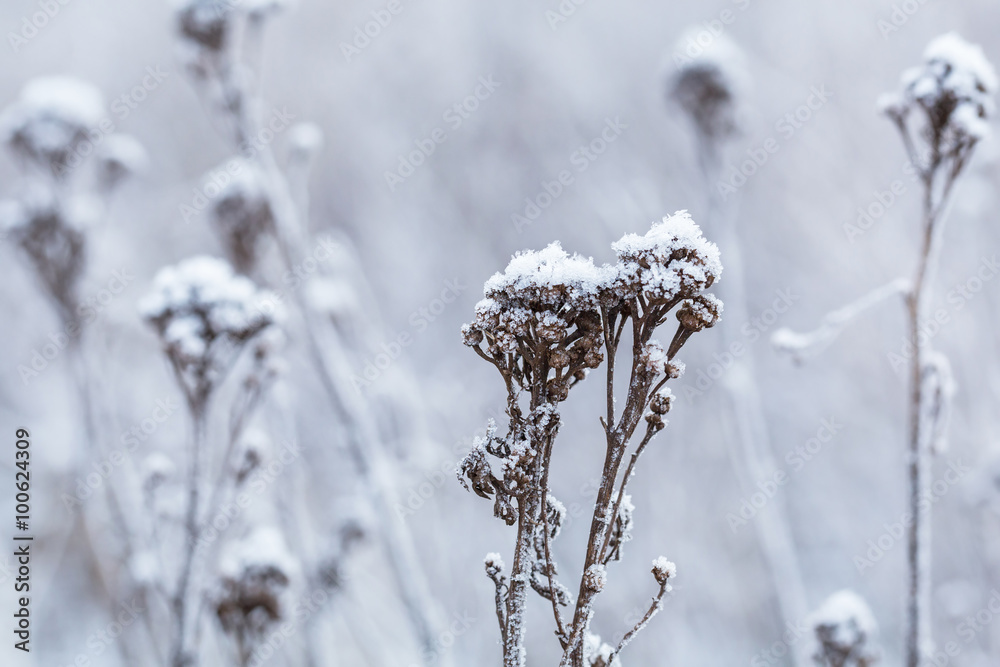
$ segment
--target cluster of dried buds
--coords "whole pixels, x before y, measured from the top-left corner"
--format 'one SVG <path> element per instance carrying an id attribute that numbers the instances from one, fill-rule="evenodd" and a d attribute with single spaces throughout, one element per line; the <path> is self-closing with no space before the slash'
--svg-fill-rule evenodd
<path id="1" fill-rule="evenodd" d="M 276 322 L 275 298 L 266 291 L 258 289 L 249 279 L 234 274 L 232 269 L 224 260 L 203 256 L 186 259 L 177 265 L 164 268 L 155 276 L 153 290 L 139 303 L 142 316 L 155 328 L 190 405 L 202 405 L 217 385 L 225 376 L 238 354 L 248 342 Z M 255 349 L 255 354 L 267 352 L 266 344 Z"/>
<path id="2" fill-rule="evenodd" d="M 507 389 L 508 432 L 501 438 L 491 422 L 484 438 L 478 440 L 457 471 L 462 484 L 482 497 L 494 499 L 494 514 L 509 525 L 519 525 L 514 560 L 509 578 L 503 572 L 503 562 L 495 553 L 487 558 L 486 569 L 497 588 L 497 613 L 503 635 L 505 667 L 523 665 L 524 591 L 527 585 L 552 603 L 567 664 L 613 664 L 618 650 L 604 645 L 592 650 L 589 628 L 592 600 L 606 585 L 608 563 L 621 557 L 621 546 L 631 538 L 633 506 L 625 489 L 637 458 L 653 436 L 666 425 L 663 419 L 674 399 L 665 382 L 680 376 L 684 367 L 673 358 L 693 333 L 715 325 L 722 313 L 722 303 L 705 291 L 722 275 L 717 247 L 707 241 L 685 211 L 655 223 L 645 235 L 628 234 L 613 245 L 618 262 L 598 267 L 590 259 L 567 255 L 556 242 L 539 252 L 527 251 L 515 255 L 506 269 L 488 280 L 473 322 L 463 328 L 464 343 L 499 370 Z M 608 368 L 608 416 L 602 420 L 609 445 L 573 622 L 564 622 L 559 609 L 573 604 L 571 593 L 558 581 L 549 543 L 558 536 L 566 508 L 548 491 L 551 456 L 560 421 L 559 404 L 567 399 L 570 389 L 605 362 Z M 630 323 L 632 334 L 632 367 L 624 409 L 616 416 L 613 380 L 616 354 L 624 331 Z M 616 491 L 625 450 L 644 415 L 647 431 Z M 666 348 L 652 337 L 673 311 L 679 325 Z M 648 617 L 660 608 L 658 600 L 669 589 L 662 567 L 654 571 L 662 591 Z"/>
<path id="3" fill-rule="evenodd" d="M 979 46 L 968 43 L 955 33 L 948 33 L 933 40 L 924 52 L 924 64 L 905 70 L 902 76 L 900 92 L 883 95 L 879 102 L 880 107 L 899 127 L 913 152 L 910 125 L 912 113 L 917 110 L 923 111 L 922 137 L 927 143 L 931 153 L 929 159 L 916 162 L 927 172 L 933 171 L 941 160 L 950 160 L 955 173 L 961 169 L 975 145 L 989 133 L 988 120 L 995 110 L 993 98 L 1000 84 L 996 72 Z"/>

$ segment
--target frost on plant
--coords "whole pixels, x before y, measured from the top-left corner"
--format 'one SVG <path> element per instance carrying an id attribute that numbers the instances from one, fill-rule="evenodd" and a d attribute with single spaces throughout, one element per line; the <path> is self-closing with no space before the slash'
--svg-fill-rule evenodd
<path id="1" fill-rule="evenodd" d="M 907 340 L 914 347 L 906 360 L 896 355 L 890 357 L 894 367 L 906 368 L 909 376 L 909 421 L 907 473 L 909 485 L 909 513 L 912 518 L 907 534 L 907 590 L 906 667 L 918 667 L 924 654 L 933 648 L 931 625 L 931 511 L 922 499 L 930 495 L 933 455 L 945 449 L 947 425 L 955 384 L 947 357 L 932 347 L 929 338 L 921 333 L 921 325 L 928 320 L 930 287 L 938 259 L 944 209 L 955 183 L 978 144 L 989 132 L 988 121 L 995 111 L 994 97 L 998 88 L 997 74 L 979 46 L 971 45 L 953 32 L 934 39 L 925 50 L 923 64 L 904 71 L 900 92 L 883 95 L 878 104 L 898 129 L 911 163 L 915 166 L 923 187 L 922 223 L 917 231 L 921 243 L 913 280 L 897 279 L 826 317 L 820 328 L 808 335 L 779 330 L 771 340 L 780 349 L 802 359 L 807 351 L 826 345 L 853 319 L 872 306 L 893 295 L 902 294 L 907 312 Z"/>
<path id="2" fill-rule="evenodd" d="M 249 279 L 235 275 L 228 264 L 216 258 L 200 256 L 163 269 L 156 276 L 152 291 L 140 303 L 141 314 L 156 330 L 189 402 L 203 401 L 223 378 L 244 344 L 274 322 L 273 307 L 274 300 L 267 292 L 259 290 Z"/>
<path id="3" fill-rule="evenodd" d="M 105 109 L 103 95 L 89 83 L 70 77 L 55 76 L 34 79 L 25 86 L 19 98 L 0 115 L 0 137 L 19 157 L 54 174 L 65 168 L 69 158 L 80 144 L 88 140 L 88 135 L 104 117 Z"/>
<path id="4" fill-rule="evenodd" d="M 54 76 L 33 79 L 26 84 L 19 97 L 0 114 L 0 139 L 22 166 L 21 181 L 14 197 L 0 204 L 0 226 L 22 250 L 46 295 L 51 299 L 66 324 L 76 319 L 77 289 L 86 268 L 88 232 L 103 219 L 108 196 L 127 175 L 141 169 L 145 151 L 135 139 L 118 134 L 102 135 L 98 150 L 94 150 L 91 135 L 105 117 L 103 96 L 92 84 L 70 77 Z M 87 164 L 92 170 L 83 169 L 85 158 L 93 153 L 97 156 Z"/>
<path id="5" fill-rule="evenodd" d="M 881 655 L 877 647 L 878 627 L 873 614 L 865 601 L 853 591 L 843 590 L 830 596 L 806 621 L 811 633 L 812 648 L 809 653 L 819 667 L 873 667 Z"/>
<path id="6" fill-rule="evenodd" d="M 676 570 L 665 558 L 655 561 L 653 575 L 660 589 L 645 617 L 615 646 L 594 647 L 589 634 L 594 599 L 609 583 L 608 564 L 621 559 L 623 545 L 632 538 L 634 506 L 626 489 L 642 451 L 663 426 L 673 398 L 665 383 L 680 376 L 683 367 L 673 359 L 691 335 L 717 323 L 723 304 L 705 291 L 719 278 L 722 269 L 717 248 L 707 241 L 686 211 L 655 223 L 645 235 L 628 234 L 612 246 L 618 261 L 600 267 L 580 256 L 569 256 L 557 242 L 540 251 L 525 251 L 514 256 L 505 271 L 486 281 L 483 300 L 476 305 L 474 321 L 463 328 L 464 343 L 497 368 L 507 388 L 508 431 L 501 436 L 492 422 L 459 467 L 459 479 L 466 488 L 494 501 L 494 515 L 518 529 L 514 557 L 509 574 L 498 554 L 488 555 L 484 566 L 496 589 L 496 611 L 501 630 L 505 667 L 524 665 L 525 601 L 528 586 L 551 603 L 565 666 L 615 665 L 618 653 L 660 608 Z M 576 597 L 559 579 L 550 543 L 558 537 L 566 509 L 549 491 L 550 462 L 560 423 L 559 407 L 576 385 L 604 363 L 607 368 L 607 414 L 602 419 L 608 451 Z M 632 335 L 628 390 L 620 413 L 616 410 L 614 375 L 619 344 L 626 328 Z M 678 325 L 666 346 L 652 337 L 673 312 Z M 623 472 L 622 465 L 634 432 L 644 420 L 646 429 Z"/>
<path id="7" fill-rule="evenodd" d="M 988 119 L 995 111 L 994 97 L 998 87 L 997 73 L 986 58 L 980 46 L 968 43 L 955 33 L 948 33 L 933 40 L 925 50 L 923 64 L 903 72 L 900 92 L 883 96 L 879 102 L 881 109 L 905 131 L 913 113 L 921 112 L 925 125 L 922 131 L 933 152 L 930 160 L 945 159 L 953 160 L 953 168 L 960 169 L 975 144 L 989 133 Z"/>
<path id="8" fill-rule="evenodd" d="M 229 259 L 237 270 L 245 274 L 250 273 L 258 264 L 263 245 L 268 235 L 274 232 L 274 215 L 270 198 L 266 188 L 266 177 L 257 166 L 241 159 L 234 174 L 212 203 L 211 216 L 212 222 Z"/>
<path id="9" fill-rule="evenodd" d="M 668 94 L 692 120 L 703 139 L 715 142 L 724 141 L 739 132 L 739 101 L 748 86 L 748 76 L 745 69 L 743 52 L 726 35 L 719 35 L 694 58 L 677 57 L 677 72 L 668 79 Z M 675 50 L 681 52 L 686 44 L 696 39 L 703 26 L 697 26 L 684 33 Z"/>
<path id="10" fill-rule="evenodd" d="M 258 527 L 241 541 L 231 543 L 221 557 L 217 574 L 218 580 L 214 603 L 214 611 L 225 633 L 231 637 L 236 646 L 241 666 L 249 663 L 249 658 L 254 647 L 277 625 L 291 617 L 287 596 L 290 587 L 299 574 L 299 564 L 287 549 L 281 532 L 274 527 Z"/>

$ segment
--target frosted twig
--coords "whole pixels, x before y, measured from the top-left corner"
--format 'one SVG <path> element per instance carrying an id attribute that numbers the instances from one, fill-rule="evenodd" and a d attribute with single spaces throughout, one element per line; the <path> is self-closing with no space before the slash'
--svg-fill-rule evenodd
<path id="1" fill-rule="evenodd" d="M 797 363 L 821 351 L 831 344 L 849 324 L 873 307 L 896 295 L 909 296 L 912 284 L 907 279 L 896 279 L 872 291 L 853 302 L 829 313 L 821 319 L 821 324 L 817 329 L 806 333 L 798 333 L 786 328 L 777 329 L 771 337 L 771 343 L 778 351 L 789 354 Z"/>

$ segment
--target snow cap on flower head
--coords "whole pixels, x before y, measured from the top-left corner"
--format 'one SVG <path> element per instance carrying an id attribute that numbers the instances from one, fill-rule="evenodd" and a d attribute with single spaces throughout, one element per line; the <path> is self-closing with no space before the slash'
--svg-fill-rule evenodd
<path id="1" fill-rule="evenodd" d="M 633 298 L 642 294 L 650 303 L 664 303 L 693 298 L 714 284 L 723 273 L 718 247 L 704 238 L 700 229 L 686 210 L 678 212 L 653 224 L 645 235 L 627 234 L 612 246 L 619 260 L 610 277 L 609 287 L 621 298 Z"/>
<path id="2" fill-rule="evenodd" d="M 995 111 L 994 97 L 1000 84 L 995 69 L 986 58 L 981 47 L 968 42 L 952 31 L 938 37 L 925 48 L 923 65 L 908 69 L 902 74 L 900 92 L 883 95 L 879 100 L 879 108 L 892 117 L 903 118 L 912 110 L 919 107 L 925 111 L 932 126 L 955 135 L 953 141 L 982 139 L 989 133 L 988 120 Z"/>
<path id="3" fill-rule="evenodd" d="M 271 625 L 287 617 L 290 610 L 284 596 L 290 586 L 300 573 L 298 563 L 288 550 L 281 532 L 274 527 L 257 527 L 245 538 L 228 546 L 220 559 L 219 568 L 220 589 L 216 601 L 216 613 L 224 629 L 228 632 L 248 632 L 257 636 L 263 635 Z"/>
<path id="4" fill-rule="evenodd" d="M 234 274 L 230 265 L 221 259 L 205 256 L 198 256 L 164 268 L 156 275 L 152 290 L 139 303 L 140 314 L 157 330 L 169 358 L 183 378 L 190 398 L 196 390 L 207 391 L 216 379 L 215 374 L 224 372 L 228 367 L 224 358 L 219 355 L 238 351 L 248 341 L 276 321 L 281 314 L 275 307 L 276 299 L 270 292 L 258 289 L 249 279 Z"/>
<path id="5" fill-rule="evenodd" d="M 668 95 L 689 115 L 703 136 L 715 139 L 724 139 L 739 131 L 738 102 L 749 87 L 749 76 L 746 69 L 744 55 L 738 46 L 724 34 L 716 35 L 706 47 L 697 40 L 704 27 L 696 26 L 686 30 L 674 48 L 673 65 L 677 70 L 668 78 Z"/>
<path id="6" fill-rule="evenodd" d="M 0 138 L 16 153 L 37 163 L 58 169 L 65 165 L 68 157 L 106 115 L 103 97 L 96 87 L 77 78 L 65 76 L 49 76 L 32 79 L 25 85 L 16 101 L 6 108 L 0 117 Z"/>
<path id="7" fill-rule="evenodd" d="M 825 600 L 822 605 L 807 618 L 806 624 L 813 631 L 811 653 L 822 664 L 866 665 L 873 664 L 880 654 L 876 645 L 878 634 L 878 625 L 871 610 L 863 598 L 854 592 L 846 589 L 835 593 Z M 843 661 L 845 656 L 851 656 L 856 662 L 833 662 L 837 660 Z"/>

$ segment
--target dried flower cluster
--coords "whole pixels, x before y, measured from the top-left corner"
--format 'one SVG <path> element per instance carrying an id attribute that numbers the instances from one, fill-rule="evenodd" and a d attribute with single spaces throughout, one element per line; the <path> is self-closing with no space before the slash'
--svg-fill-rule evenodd
<path id="1" fill-rule="evenodd" d="M 247 275 L 258 265 L 263 245 L 269 235 L 275 232 L 275 222 L 271 201 L 266 188 L 266 177 L 257 166 L 244 160 L 240 160 L 234 174 L 212 203 L 212 221 L 228 257 L 238 271 Z"/>
<path id="2" fill-rule="evenodd" d="M 877 647 L 878 627 L 873 614 L 864 600 L 851 590 L 842 590 L 830 596 L 806 621 L 811 630 L 813 646 L 809 654 L 818 666 L 825 667 L 871 667 L 879 660 L 880 652 Z"/>
<path id="3" fill-rule="evenodd" d="M 0 138 L 9 145 L 16 155 L 35 165 L 49 170 L 55 174 L 65 167 L 69 158 L 100 122 L 105 114 L 104 100 L 100 92 L 91 84 L 69 77 L 43 77 L 32 80 L 25 86 L 17 100 L 0 116 Z"/>
<path id="4" fill-rule="evenodd" d="M 154 280 L 153 291 L 142 300 L 140 307 L 142 315 L 156 330 L 189 401 L 204 400 L 225 375 L 235 356 L 248 341 L 274 322 L 273 297 L 258 288 L 247 278 L 235 275 L 228 264 L 216 258 L 201 256 L 185 260 L 177 265 L 162 269 Z"/>
<path id="5" fill-rule="evenodd" d="M 721 276 L 718 248 L 707 241 L 686 211 L 655 223 L 645 235 L 629 234 L 613 245 L 618 262 L 597 268 L 591 260 L 566 254 L 557 243 L 541 251 L 517 253 L 503 273 L 496 274 L 485 284 L 484 299 L 477 304 L 474 321 L 463 328 L 464 342 L 499 370 L 507 389 L 508 433 L 500 438 L 493 423 L 459 466 L 459 479 L 466 488 L 494 501 L 494 515 L 519 529 L 511 573 L 505 574 L 503 561 L 496 553 L 488 556 L 484 565 L 496 588 L 496 610 L 501 629 L 505 667 L 520 667 L 524 664 L 525 602 L 527 586 L 552 603 L 565 666 L 614 665 L 618 653 L 658 610 L 676 570 L 666 559 L 657 560 L 652 571 L 661 590 L 643 620 L 614 649 L 589 635 L 593 599 L 607 586 L 607 564 L 620 558 L 622 545 L 631 538 L 633 507 L 626 488 L 640 454 L 665 423 L 663 416 L 671 407 L 672 395 L 664 383 L 679 376 L 684 368 L 672 359 L 692 334 L 717 323 L 723 304 L 705 291 Z M 575 605 L 570 591 L 558 581 L 551 549 L 566 513 L 562 504 L 549 493 L 550 461 L 560 421 L 559 404 L 567 399 L 570 389 L 607 361 L 607 416 L 603 420 L 608 450 L 573 616 L 564 620 L 561 609 Z M 632 362 L 625 408 L 616 416 L 614 389 L 615 359 L 625 327 L 632 324 Z M 651 337 L 674 311 L 679 324 L 667 348 Z M 645 416 L 646 431 L 623 474 L 619 473 L 632 436 Z"/>
<path id="6" fill-rule="evenodd" d="M 256 528 L 242 540 L 230 544 L 220 559 L 218 575 L 219 589 L 215 597 L 215 612 L 224 631 L 232 636 L 239 652 L 241 666 L 246 664 L 255 644 L 265 637 L 272 627 L 289 617 L 288 603 L 285 599 L 290 585 L 299 574 L 297 560 L 287 551 L 282 533 L 275 528 L 263 526 Z"/>
<path id="7" fill-rule="evenodd" d="M 994 96 L 998 89 L 997 74 L 980 47 L 967 42 L 953 32 L 934 39 L 927 47 L 922 65 L 904 71 L 901 92 L 883 95 L 878 104 L 898 128 L 911 164 L 916 165 L 924 190 L 919 253 L 913 280 L 897 279 L 826 317 L 819 330 L 805 335 L 779 329 L 772 341 L 780 349 L 801 359 L 808 350 L 828 343 L 850 322 L 866 310 L 892 296 L 902 294 L 907 310 L 908 340 L 914 347 L 906 362 L 909 367 L 909 423 L 907 463 L 909 513 L 913 519 L 907 528 L 907 590 L 906 667 L 919 667 L 925 653 L 933 647 L 931 580 L 931 510 L 923 500 L 931 493 L 933 456 L 945 447 L 948 416 L 955 387 L 948 359 L 934 348 L 920 330 L 929 315 L 929 285 L 936 267 L 943 211 L 953 187 L 979 141 L 989 133 L 988 121 L 995 111 Z"/>
<path id="8" fill-rule="evenodd" d="M 127 175 L 142 170 L 146 160 L 145 150 L 136 140 L 126 135 L 97 132 L 98 126 L 105 117 L 104 97 L 93 85 L 71 77 L 42 77 L 31 80 L 22 90 L 19 97 L 0 114 L 0 139 L 25 167 L 24 182 L 14 199 L 3 202 L 0 208 L 0 226 L 23 250 L 45 292 L 54 302 L 65 323 L 76 317 L 78 284 L 86 268 L 87 232 L 103 218 L 104 200 Z M 78 169 L 90 155 L 94 156 L 94 182 L 87 181 L 85 170 Z"/>
<path id="9" fill-rule="evenodd" d="M 748 84 L 743 61 L 744 57 L 739 47 L 724 35 L 718 35 L 708 47 L 701 48 L 696 57 L 675 57 L 677 71 L 668 78 L 668 97 L 674 100 L 691 119 L 698 130 L 702 139 L 718 142 L 728 139 L 739 132 L 740 124 L 738 102 Z M 675 51 L 682 54 L 687 44 L 697 43 L 698 33 L 703 30 L 701 25 L 686 31 L 678 42 Z"/>
<path id="10" fill-rule="evenodd" d="M 925 50 L 923 65 L 907 69 L 901 77 L 902 92 L 884 95 L 879 101 L 883 111 L 903 127 L 907 124 L 910 114 L 919 109 L 926 118 L 925 137 L 933 150 L 962 164 L 975 144 L 989 133 L 988 118 L 996 111 L 993 98 L 998 88 L 997 74 L 979 46 L 968 43 L 953 32 L 934 39 Z"/>

